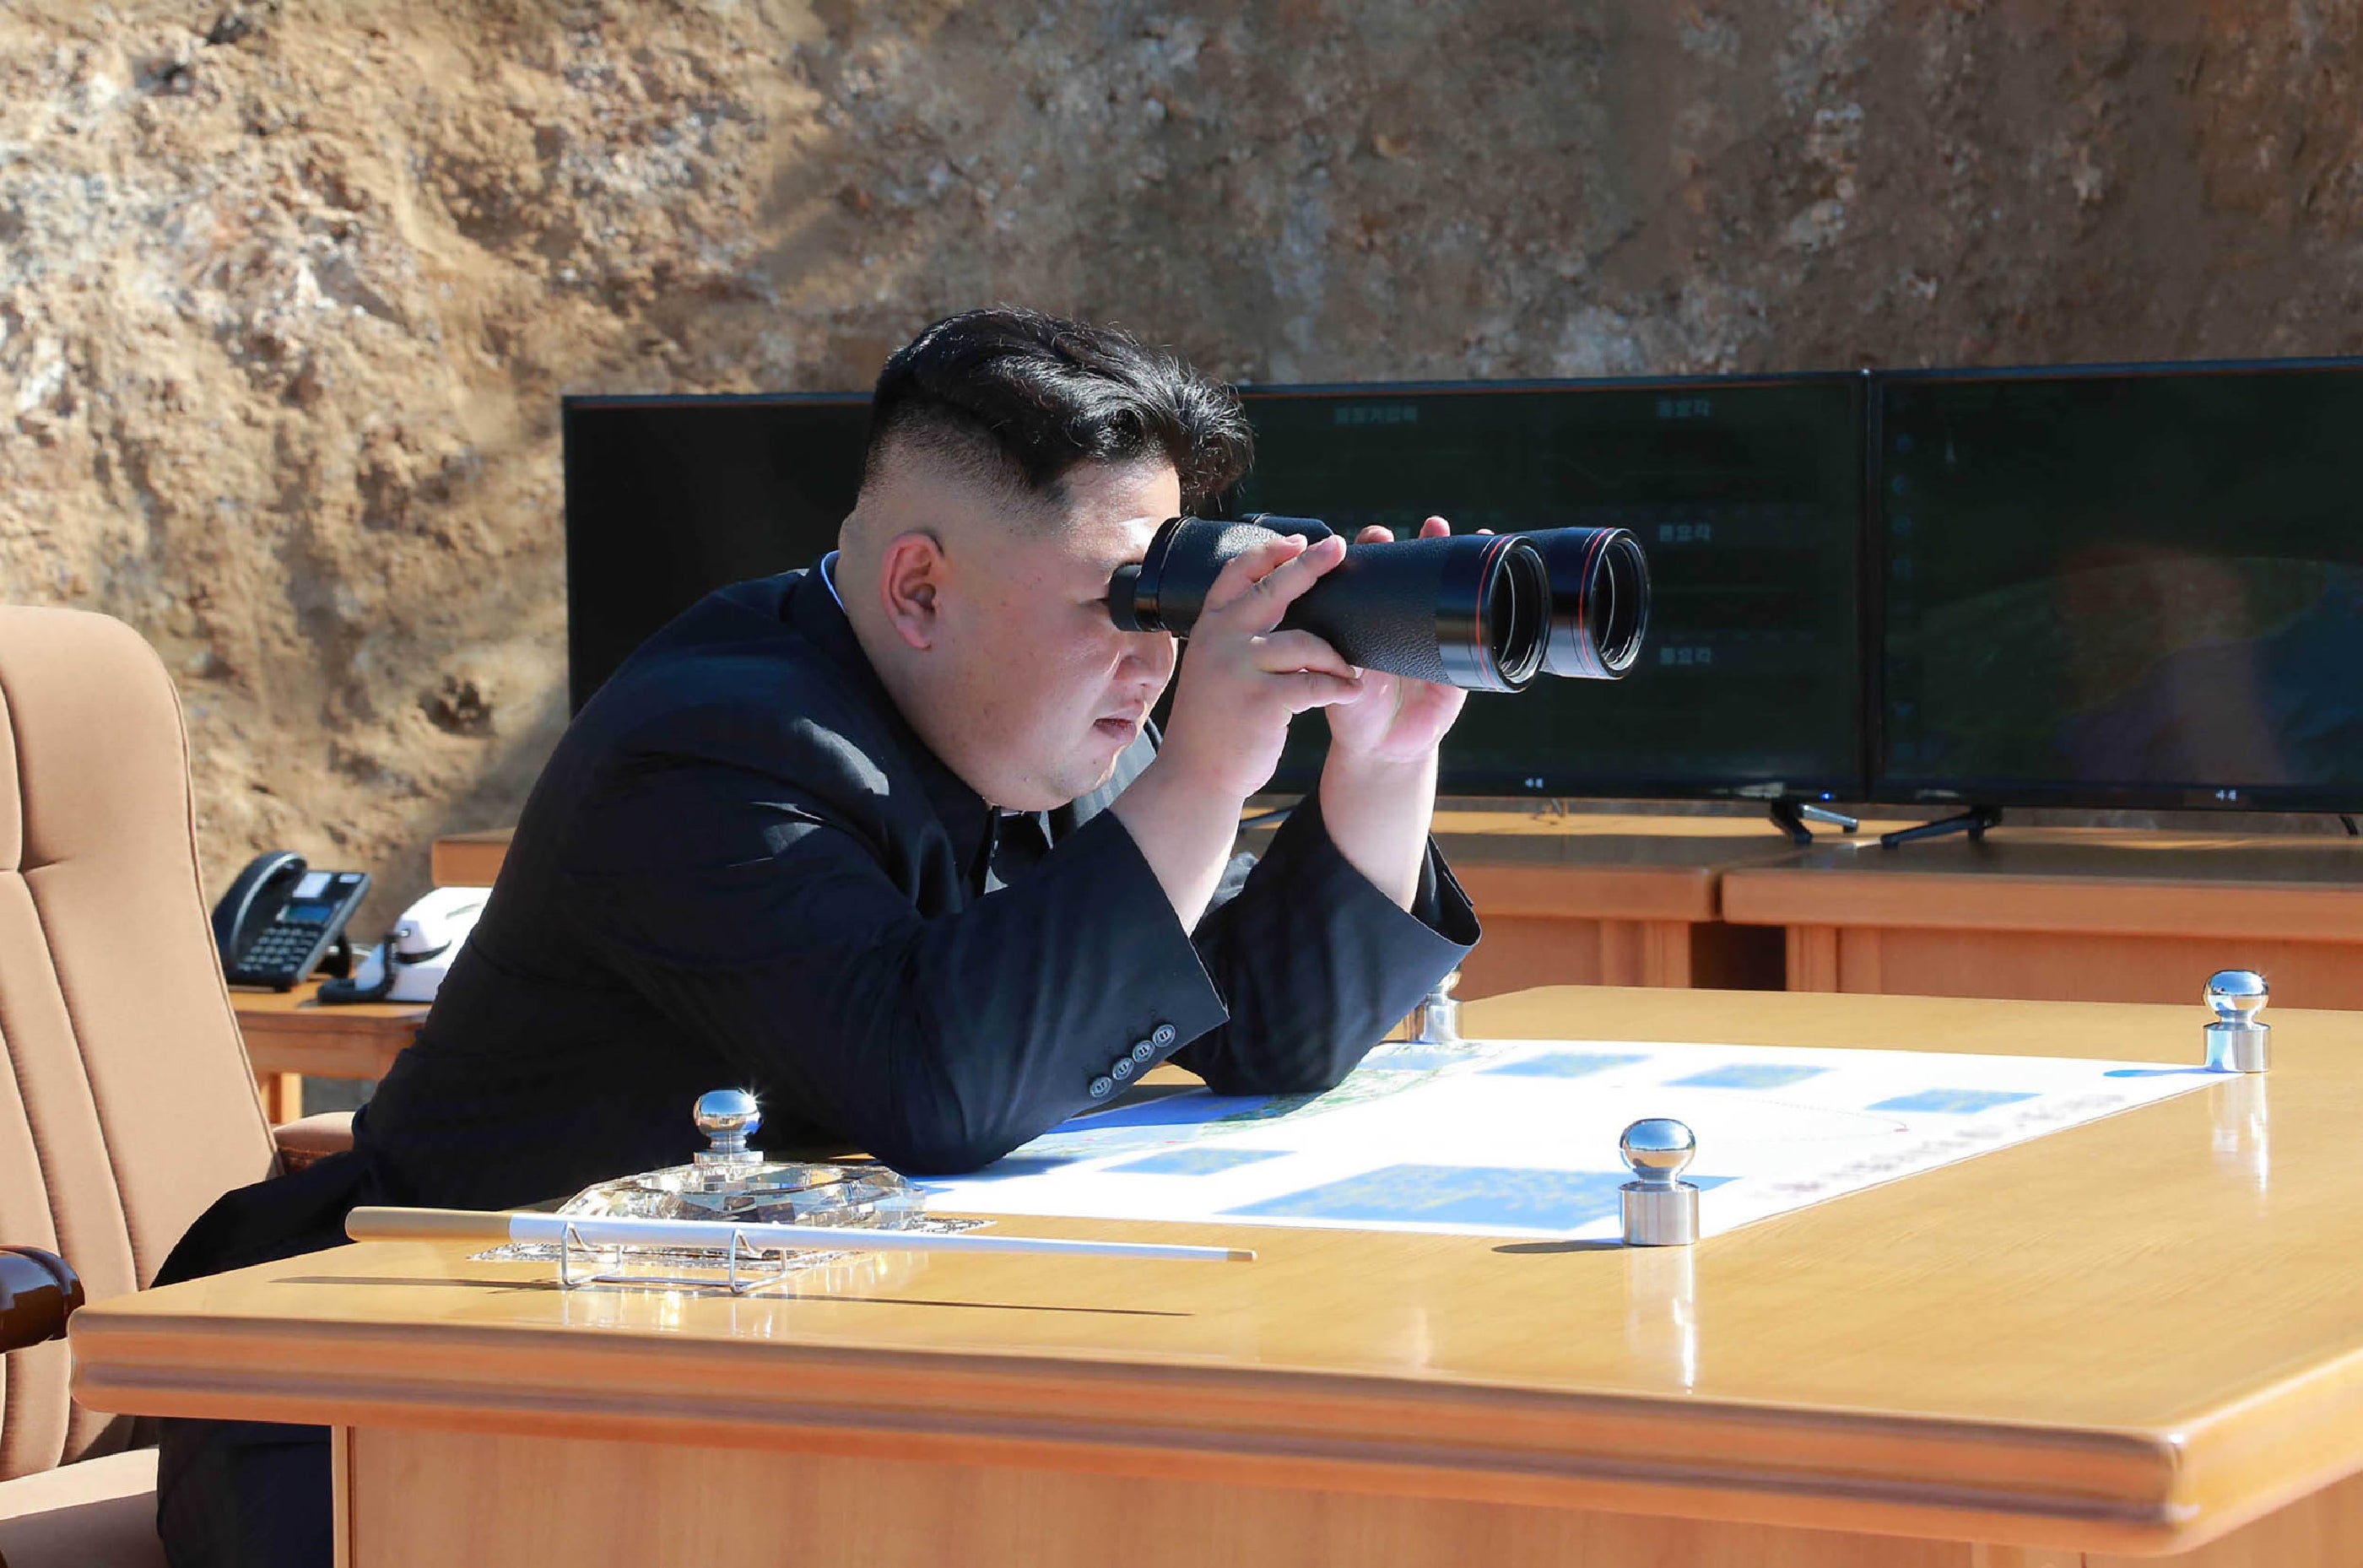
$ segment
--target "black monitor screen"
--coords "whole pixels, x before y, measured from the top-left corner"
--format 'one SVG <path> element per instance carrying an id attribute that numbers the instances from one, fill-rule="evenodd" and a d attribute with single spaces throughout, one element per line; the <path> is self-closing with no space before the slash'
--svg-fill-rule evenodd
<path id="1" fill-rule="evenodd" d="M 1842 375 L 1774 382 L 1480 388 L 1250 389 L 1244 398 L 1258 438 L 1258 462 L 1231 506 L 1319 517 L 1344 531 L 1377 522 L 1408 533 L 1433 512 L 1467 529 L 1616 524 L 1633 529 L 1650 558 L 1656 608 L 1640 665 L 1622 682 L 1540 681 L 1523 695 L 1476 695 L 1447 746 L 1445 788 L 1460 793 L 1604 794 L 1859 793 L 1857 533 L 1862 470 L 1860 378 Z M 858 489 L 868 404 L 859 394 L 804 396 L 571 398 L 564 407 L 571 697 L 578 707 L 642 640 L 716 586 L 811 563 L 830 547 Z M 1275 788 L 1306 787 L 1318 766 L 1324 721 L 1307 715 Z"/>
<path id="2" fill-rule="evenodd" d="M 1463 529 L 1621 525 L 1634 532 L 1648 556 L 1656 604 L 1640 662 L 1620 682 L 1540 679 L 1523 694 L 1475 694 L 1444 748 L 1444 788 L 1452 793 L 1570 795 L 1859 794 L 1861 784 L 1858 577 L 1863 459 L 1862 378 L 1840 374 L 1771 381 L 1418 389 L 1382 386 L 1250 392 L 1247 406 L 1258 438 L 1255 467 L 1231 501 L 1236 508 L 1319 517 L 1343 532 L 1376 522 L 1407 536 L 1431 513 Z M 1278 784 L 1302 788 L 1311 781 L 1326 730 L 1311 715 L 1302 720 Z"/>
<path id="3" fill-rule="evenodd" d="M 834 545 L 840 522 L 854 506 L 868 427 L 869 399 L 862 394 L 805 395 L 569 398 L 562 413 L 568 577 L 570 691 L 578 708 L 639 644 L 702 596 L 727 584 L 813 564 Z"/>
<path id="4" fill-rule="evenodd" d="M 1883 541 L 1880 790 L 1884 798 L 2352 809 L 2363 795 L 2363 368 L 2320 366 L 1994 377 L 1900 377 L 1881 382 L 1879 529 Z"/>

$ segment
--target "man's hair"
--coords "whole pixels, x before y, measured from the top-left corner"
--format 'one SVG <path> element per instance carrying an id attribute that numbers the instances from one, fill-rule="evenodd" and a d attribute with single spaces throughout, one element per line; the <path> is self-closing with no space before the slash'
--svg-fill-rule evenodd
<path id="1" fill-rule="evenodd" d="M 1062 477 L 1082 462 L 1162 458 L 1177 472 L 1185 507 L 1193 507 L 1236 484 L 1251 462 L 1252 435 L 1235 394 L 1168 352 L 1151 350 L 1120 328 L 1066 320 L 1021 307 L 1003 306 L 955 315 L 932 324 L 888 360 L 874 389 L 863 484 L 874 482 L 891 449 L 907 442 L 923 445 L 1036 495 L 1054 494 Z"/>

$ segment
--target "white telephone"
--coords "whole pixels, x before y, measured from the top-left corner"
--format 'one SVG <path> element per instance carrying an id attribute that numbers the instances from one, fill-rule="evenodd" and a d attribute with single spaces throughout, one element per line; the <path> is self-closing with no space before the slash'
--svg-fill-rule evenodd
<path id="1" fill-rule="evenodd" d="M 471 933 L 489 896 L 489 888 L 449 886 L 433 890 L 406 909 L 387 938 L 358 962 L 350 979 L 324 983 L 318 996 L 322 1003 L 374 1001 L 427 1002 L 433 1000 L 452 961 Z"/>

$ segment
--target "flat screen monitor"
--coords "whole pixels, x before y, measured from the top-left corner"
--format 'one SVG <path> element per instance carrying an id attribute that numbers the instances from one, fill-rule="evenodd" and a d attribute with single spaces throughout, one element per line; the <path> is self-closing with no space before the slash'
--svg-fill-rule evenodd
<path id="1" fill-rule="evenodd" d="M 561 410 L 568 584 L 570 698 L 577 710 L 640 643 L 704 595 L 727 584 L 811 565 L 830 549 L 858 492 L 869 419 L 869 397 L 864 394 L 665 396 L 569 397 Z"/>
<path id="2" fill-rule="evenodd" d="M 1248 389 L 1243 397 L 1258 439 L 1257 465 L 1226 506 L 1322 517 L 1343 531 L 1377 522 L 1407 534 L 1433 512 L 1464 528 L 1622 525 L 1637 534 L 1651 562 L 1656 606 L 1640 665 L 1622 682 L 1540 681 L 1525 694 L 1475 695 L 1446 747 L 1444 788 L 1460 794 L 1850 796 L 1861 793 L 1858 560 L 1862 477 L 1863 378 L 1844 374 L 1755 381 Z M 868 400 L 852 395 L 570 398 L 563 406 L 571 699 L 577 708 L 639 643 L 704 594 L 727 583 L 810 564 L 829 549 L 858 489 Z M 1307 715 L 1273 787 L 1301 790 L 1315 778 L 1326 728 Z"/>
<path id="3" fill-rule="evenodd" d="M 1467 795 L 1858 797 L 1862 791 L 1860 536 L 1865 464 L 1865 378 L 1840 373 L 1758 380 L 1259 389 L 1246 397 L 1258 441 L 1255 467 L 1229 501 L 1234 510 L 1315 517 L 1346 533 L 1375 522 L 1407 536 L 1431 513 L 1464 530 L 1620 525 L 1636 534 L 1649 559 L 1655 606 L 1640 662 L 1620 682 L 1540 679 L 1522 694 L 1474 694 L 1443 750 L 1443 789 Z M 1314 780 L 1326 731 L 1311 715 L 1300 722 L 1276 788 L 1304 788 Z"/>
<path id="4" fill-rule="evenodd" d="M 1880 799 L 2040 805 L 2355 810 L 2363 805 L 2363 362 L 1885 376 L 1878 384 L 1877 575 L 1882 631 L 1873 743 Z"/>

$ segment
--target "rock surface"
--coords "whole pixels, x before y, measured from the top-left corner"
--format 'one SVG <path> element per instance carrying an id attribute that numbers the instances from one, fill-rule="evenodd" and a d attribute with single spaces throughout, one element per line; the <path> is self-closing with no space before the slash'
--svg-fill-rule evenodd
<path id="1" fill-rule="evenodd" d="M 1311 0 L 1187 6 L 767 0 L 266 0 L 227 5 L 0 0 L 0 590 L 9 601 L 84 606 L 128 618 L 161 651 L 185 695 L 211 886 L 268 845 L 381 873 L 368 929 L 421 885 L 434 833 L 509 821 L 564 717 L 558 397 L 564 391 L 811 389 L 866 386 L 883 354 L 933 316 L 997 297 L 1130 324 L 1233 379 L 1459 378 L 2352 352 L 2363 347 L 2363 67 L 2354 4 L 1655 0 Z"/>

